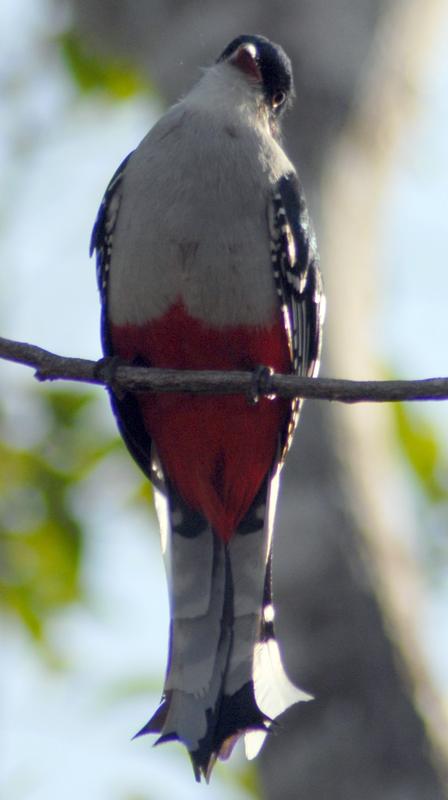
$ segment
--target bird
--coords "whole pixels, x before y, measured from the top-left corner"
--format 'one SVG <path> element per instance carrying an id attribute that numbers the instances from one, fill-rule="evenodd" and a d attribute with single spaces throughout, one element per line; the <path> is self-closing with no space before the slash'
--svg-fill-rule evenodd
<path id="1" fill-rule="evenodd" d="M 158 734 L 156 744 L 178 740 L 189 752 L 196 780 L 209 780 L 216 760 L 229 758 L 236 742 L 244 736 L 247 757 L 253 758 L 274 726 L 276 717 L 292 704 L 311 697 L 293 684 L 285 672 L 275 635 L 271 572 L 273 524 L 281 469 L 297 424 L 301 401 L 263 395 L 257 390 L 264 375 L 275 372 L 314 377 L 319 367 L 324 300 L 316 240 L 298 175 L 282 144 L 281 119 L 295 96 L 291 63 L 283 48 L 260 35 L 239 35 L 207 69 L 188 93 L 164 113 L 137 147 L 122 162 L 106 189 L 91 236 L 91 254 L 96 251 L 97 277 L 101 303 L 101 337 L 104 356 L 130 365 L 182 370 L 251 370 L 255 387 L 250 396 L 174 393 L 124 392 L 109 382 L 110 399 L 120 432 L 132 456 L 153 485 L 169 593 L 170 618 L 168 663 L 160 706 L 137 735 Z"/>

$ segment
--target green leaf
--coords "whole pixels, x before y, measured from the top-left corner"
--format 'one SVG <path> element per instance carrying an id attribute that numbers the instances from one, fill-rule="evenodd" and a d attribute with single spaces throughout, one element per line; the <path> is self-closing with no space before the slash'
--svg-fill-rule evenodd
<path id="1" fill-rule="evenodd" d="M 95 395 L 93 393 L 54 388 L 56 389 L 49 389 L 41 396 L 45 404 L 49 415 L 54 426 L 61 426 L 70 427 L 75 423 L 80 411 L 88 405 L 93 403 L 95 399 Z"/>
<path id="2" fill-rule="evenodd" d="M 34 638 L 42 640 L 49 615 L 81 597 L 80 568 L 83 542 L 82 521 L 72 500 L 72 491 L 102 459 L 117 447 L 118 438 L 102 428 L 93 412 L 97 404 L 94 393 L 52 389 L 45 391 L 34 391 L 35 430 L 41 430 L 41 437 L 28 448 L 16 446 L 12 443 L 0 442 L 0 608 L 20 619 Z"/>
<path id="3" fill-rule="evenodd" d="M 81 548 L 81 531 L 80 524 L 72 510 L 67 490 L 70 483 L 68 476 L 56 472 L 35 452 L 15 449 L 6 445 L 0 445 L 0 457 L 2 468 L 2 479 L 0 485 L 0 546 L 2 567 L 0 573 L 0 603 L 4 609 L 15 612 L 21 619 L 33 636 L 41 637 L 45 619 L 50 612 L 79 597 L 78 573 Z"/>
<path id="4" fill-rule="evenodd" d="M 103 459 L 111 457 L 120 459 L 120 469 L 132 468 L 132 461 L 110 422 L 110 412 L 98 392 L 52 387 L 32 390 L 33 408 L 33 436 L 29 447 L 14 445 L 14 429 L 8 431 L 8 441 L 0 442 L 0 609 L 19 619 L 35 639 L 45 646 L 45 625 L 53 614 L 72 602 L 82 600 L 80 573 L 84 537 L 79 488 Z M 149 481 L 141 482 L 141 474 L 135 466 L 135 483 L 129 491 L 130 502 L 146 503 L 153 498 Z M 8 429 L 8 420 L 3 416 L 2 423 Z"/>
<path id="5" fill-rule="evenodd" d="M 142 91 L 153 92 L 153 87 L 136 69 L 123 59 L 119 58 L 110 58 L 96 53 L 89 49 L 85 41 L 73 31 L 67 31 L 58 37 L 58 42 L 66 65 L 72 77 L 81 91 L 86 92 L 101 90 L 116 99 L 121 100 L 127 99 Z"/>
<path id="6" fill-rule="evenodd" d="M 392 412 L 394 417 L 398 440 L 403 453 L 421 487 L 430 501 L 437 502 L 446 499 L 448 495 L 448 491 L 442 479 L 442 473 L 446 471 L 445 458 L 435 426 L 431 423 L 425 415 L 414 408 L 410 409 L 402 403 L 392 404 Z"/>
<path id="7" fill-rule="evenodd" d="M 262 796 L 262 792 L 259 774 L 254 762 L 248 762 L 242 769 L 237 771 L 236 776 L 238 786 L 246 792 L 249 797 L 254 798 L 254 800 L 259 800 Z"/>

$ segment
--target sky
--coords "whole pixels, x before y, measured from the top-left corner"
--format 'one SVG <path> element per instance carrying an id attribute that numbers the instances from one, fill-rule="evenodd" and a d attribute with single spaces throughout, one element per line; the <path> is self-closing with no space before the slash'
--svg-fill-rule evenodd
<path id="1" fill-rule="evenodd" d="M 1 619 L 0 696 L 0 796 L 10 800 L 74 800 L 84 796 L 102 800 L 130 800 L 134 798 L 198 798 L 204 789 L 193 782 L 190 765 L 181 748 L 163 747 L 153 751 L 147 738 L 131 743 L 130 738 L 147 720 L 158 703 L 167 644 L 168 616 L 162 563 L 154 523 L 141 509 L 130 509 L 129 498 L 135 478 L 132 469 L 117 476 L 109 463 L 94 473 L 79 499 L 88 529 L 88 550 L 82 577 L 89 603 L 62 613 L 50 626 L 51 641 L 68 665 L 59 673 L 41 662 L 23 633 Z M 0 11 L 0 167 L 2 185 L 0 193 L 0 310 L 3 336 L 37 343 L 58 353 L 97 358 L 100 354 L 98 327 L 99 314 L 94 265 L 87 257 L 90 232 L 104 188 L 119 162 L 142 137 L 160 110 L 139 98 L 118 105 L 96 95 L 80 98 L 61 66 L 56 50 L 48 45 L 48 31 L 64 25 L 46 0 L 2 0 Z M 422 110 L 400 149 L 385 202 L 382 236 L 387 289 L 379 324 L 379 357 L 386 356 L 404 376 L 425 377 L 446 374 L 448 247 L 446 216 L 448 176 L 448 67 L 446 57 L 448 14 L 421 90 Z M 447 694 L 448 644 L 439 631 L 444 630 L 448 595 L 447 580 L 442 580 L 425 607 L 425 639 L 430 667 L 441 689 Z M 1 364 L 1 374 L 11 391 L 2 397 L 19 442 L 32 437 L 30 408 L 22 390 L 30 384 L 31 373 L 23 368 Z M 233 786 L 227 765 L 207 789 L 207 800 L 243 800 L 245 794 Z M 121 684 L 123 674 L 132 682 L 147 681 L 146 695 L 125 693 Z M 448 430 L 447 406 L 427 409 Z M 114 425 L 104 396 L 104 415 Z"/>

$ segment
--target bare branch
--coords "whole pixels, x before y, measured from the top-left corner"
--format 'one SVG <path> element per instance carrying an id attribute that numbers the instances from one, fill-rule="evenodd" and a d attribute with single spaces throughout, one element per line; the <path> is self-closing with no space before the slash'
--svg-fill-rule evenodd
<path id="1" fill-rule="evenodd" d="M 448 378 L 433 378 L 422 380 L 360 381 L 319 378 L 301 378 L 290 375 L 274 374 L 262 377 L 261 384 L 254 382 L 254 374 L 250 372 L 193 371 L 166 370 L 128 366 L 113 359 L 107 358 L 98 361 L 60 356 L 35 345 L 10 340 L 0 337 L 0 358 L 32 367 L 38 380 L 66 380 L 103 385 L 113 385 L 114 389 L 138 392 L 188 392 L 196 394 L 248 394 L 275 395 L 287 398 L 297 397 L 332 400 L 347 403 L 370 402 L 386 402 L 448 399 Z"/>

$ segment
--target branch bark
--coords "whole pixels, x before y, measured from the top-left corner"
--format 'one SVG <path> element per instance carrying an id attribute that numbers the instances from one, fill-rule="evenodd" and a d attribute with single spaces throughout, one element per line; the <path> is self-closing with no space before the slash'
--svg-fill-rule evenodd
<path id="1" fill-rule="evenodd" d="M 130 366 L 110 358 L 104 358 L 97 361 L 58 355 L 32 344 L 24 343 L 0 337 L 0 358 L 34 368 L 37 380 L 66 380 L 113 386 L 120 389 L 137 392 L 185 392 L 197 394 L 238 394 L 276 396 L 287 398 L 297 397 L 335 401 L 346 403 L 414 401 L 421 400 L 448 400 L 448 378 L 434 378 L 415 380 L 361 381 L 324 378 L 308 378 L 278 374 L 262 374 L 258 380 L 253 372 L 168 370 Z"/>

